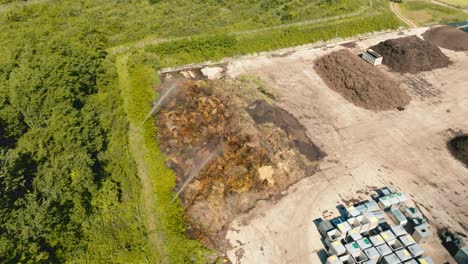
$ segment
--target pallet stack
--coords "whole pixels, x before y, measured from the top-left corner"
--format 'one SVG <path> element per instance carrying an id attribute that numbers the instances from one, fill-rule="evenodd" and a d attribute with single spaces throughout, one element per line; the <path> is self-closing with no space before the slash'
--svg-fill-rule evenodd
<path id="1" fill-rule="evenodd" d="M 418 210 L 406 205 L 407 200 L 404 194 L 387 187 L 378 190 L 376 194 L 372 196 L 373 200 L 360 203 L 345 209 L 341 216 L 330 220 L 324 220 L 318 224 L 318 228 L 329 256 L 325 264 L 362 264 L 381 264 L 417 263 L 424 264 L 434 264 L 430 257 L 424 255 L 424 249 L 418 244 L 425 242 L 432 234 L 427 223 Z M 393 225 L 389 223 L 388 219 L 392 221 Z"/>

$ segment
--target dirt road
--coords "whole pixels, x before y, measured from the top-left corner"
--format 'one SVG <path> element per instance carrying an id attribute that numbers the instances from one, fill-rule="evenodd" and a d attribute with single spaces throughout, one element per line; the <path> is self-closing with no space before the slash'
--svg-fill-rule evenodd
<path id="1" fill-rule="evenodd" d="M 390 7 L 392 11 L 397 17 L 409 26 L 413 28 L 417 26 L 417 25 L 410 20 L 405 17 L 402 15 L 398 4 L 393 2 L 390 2 Z"/>

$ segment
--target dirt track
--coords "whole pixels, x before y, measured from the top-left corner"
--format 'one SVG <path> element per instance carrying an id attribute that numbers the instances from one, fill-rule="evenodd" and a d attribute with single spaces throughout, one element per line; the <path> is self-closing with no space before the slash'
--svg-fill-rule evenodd
<path id="1" fill-rule="evenodd" d="M 375 112 L 362 109 L 348 102 L 340 95 L 327 87 L 320 77 L 310 69 L 315 59 L 343 47 L 336 46 L 319 49 L 299 50 L 284 57 L 260 56 L 233 61 L 227 68 L 231 77 L 246 73 L 258 75 L 280 95 L 281 106 L 295 116 L 306 127 L 308 136 L 329 155 L 320 165 L 320 171 L 290 187 L 284 198 L 277 202 L 262 201 L 249 214 L 236 218 L 226 236 L 232 247 L 228 254 L 233 263 L 320 263 L 320 251 L 323 247 L 318 233 L 312 221 L 317 218 L 329 216 L 337 204 L 366 196 L 362 194 L 377 186 L 392 185 L 400 189 L 421 206 L 422 211 L 428 216 L 432 229 L 450 226 L 456 231 L 467 234 L 468 216 L 465 211 L 468 206 L 467 191 L 468 169 L 451 155 L 446 146 L 446 141 L 453 137 L 453 131 L 468 131 L 468 99 L 467 82 L 468 54 L 442 50 L 455 63 L 447 68 L 411 75 L 388 72 L 403 82 L 402 88 L 414 98 L 405 111 Z M 454 261 L 434 238 L 423 247 L 436 263 L 442 263 L 447 260 Z M 387 39 L 401 37 L 398 33 L 390 33 L 370 39 L 356 41 L 355 53 Z M 422 34 L 427 28 L 412 29 L 411 34 Z"/>
<path id="2" fill-rule="evenodd" d="M 414 27 L 418 26 L 417 25 L 407 18 L 402 15 L 398 4 L 390 1 L 390 7 L 391 9 L 397 17 L 409 26 L 414 28 Z"/>
<path id="3" fill-rule="evenodd" d="M 142 132 L 138 125 L 130 122 L 129 129 L 129 137 L 131 138 L 129 146 L 137 167 L 138 175 L 141 181 L 142 191 L 141 203 L 142 205 L 142 217 L 148 233 L 148 237 L 152 244 L 156 252 L 162 256 L 166 255 L 162 243 L 163 238 L 159 237 L 158 227 L 160 223 L 159 219 L 156 213 L 154 193 L 152 187 L 152 181 L 148 172 L 149 169 L 145 163 L 145 155 L 147 155 L 147 150 L 140 146 L 144 146 Z M 125 87 L 129 85 L 129 76 L 127 67 L 128 59 L 128 55 L 124 55 L 118 58 L 117 65 L 119 87 L 122 89 L 122 93 L 125 93 Z M 128 98 L 128 95 L 123 97 Z M 157 261 L 154 259 L 150 261 Z"/>

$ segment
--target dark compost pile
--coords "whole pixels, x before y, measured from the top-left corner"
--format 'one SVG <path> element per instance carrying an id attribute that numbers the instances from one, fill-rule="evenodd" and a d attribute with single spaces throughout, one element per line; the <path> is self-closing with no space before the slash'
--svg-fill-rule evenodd
<path id="1" fill-rule="evenodd" d="M 383 64 L 387 65 L 392 71 L 403 73 L 410 73 L 415 74 L 424 71 L 430 71 L 434 69 L 447 67 L 451 64 L 450 59 L 436 46 L 415 36 L 409 36 L 401 38 L 387 40 L 376 45 L 371 48 L 383 56 Z"/>
<path id="2" fill-rule="evenodd" d="M 443 48 L 455 51 L 468 51 L 468 34 L 457 28 L 448 26 L 444 26 L 440 27 L 434 28 L 428 30 L 422 35 L 425 40 L 433 44 Z"/>

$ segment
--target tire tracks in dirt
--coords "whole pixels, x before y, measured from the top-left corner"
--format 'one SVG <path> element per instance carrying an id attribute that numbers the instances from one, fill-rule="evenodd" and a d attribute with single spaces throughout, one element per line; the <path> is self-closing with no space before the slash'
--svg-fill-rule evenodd
<path id="1" fill-rule="evenodd" d="M 398 4 L 393 2 L 390 2 L 390 8 L 393 13 L 401 20 L 406 24 L 412 28 L 417 27 L 417 25 L 407 18 L 402 15 Z"/>
<path id="2" fill-rule="evenodd" d="M 44 3 L 50 1 L 48 0 L 31 0 L 29 1 L 22 1 L 9 3 L 1 5 L 0 6 L 0 13 L 9 11 L 17 7 L 22 7 L 31 5 Z"/>

